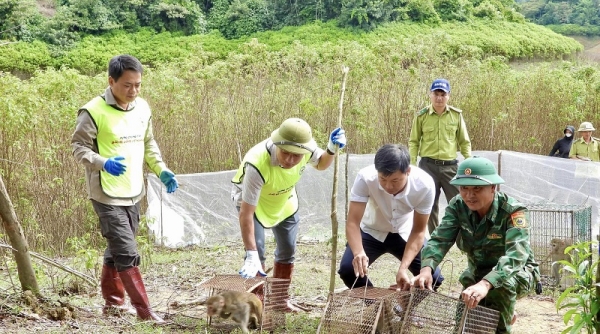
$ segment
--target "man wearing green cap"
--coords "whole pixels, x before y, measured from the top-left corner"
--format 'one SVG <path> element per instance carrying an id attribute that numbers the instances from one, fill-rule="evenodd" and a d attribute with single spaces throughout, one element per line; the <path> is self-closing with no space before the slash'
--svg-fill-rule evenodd
<path id="1" fill-rule="evenodd" d="M 458 194 L 458 190 L 448 182 L 456 175 L 457 165 L 457 149 L 459 149 L 464 158 L 469 158 L 471 154 L 471 145 L 470 140 L 461 110 L 452 106 L 448 105 L 450 94 L 450 82 L 445 79 L 437 79 L 432 82 L 429 96 L 431 101 L 430 105 L 417 112 L 413 120 L 408 146 L 412 165 L 417 165 L 417 155 L 421 157 L 418 166 L 433 177 L 436 191 L 431 213 L 428 222 L 428 228 L 430 235 L 437 228 L 439 221 L 439 199 L 442 189 L 448 202 Z"/>
<path id="2" fill-rule="evenodd" d="M 526 295 L 535 287 L 540 278 L 539 269 L 530 246 L 528 211 L 523 205 L 505 194 L 496 191 L 496 185 L 504 183 L 490 160 L 482 157 L 474 157 L 465 160 L 460 164 L 456 176 L 451 180 L 451 184 L 458 186 L 460 194 L 451 200 L 440 224 L 422 251 L 422 268 L 420 274 L 414 278 L 413 284 L 420 288 L 432 289 L 432 272 L 439 264 L 455 242 L 458 248 L 467 255 L 468 266 L 459 279 L 464 289 L 460 297 L 470 309 L 480 305 L 500 311 L 500 318 L 496 333 L 511 333 L 511 326 L 516 319 L 514 310 L 517 299 Z"/>
<path id="3" fill-rule="evenodd" d="M 339 127 L 331 132 L 326 151 L 319 148 L 313 138 L 311 128 L 307 122 L 298 118 L 289 118 L 265 140 L 257 144 L 247 152 L 232 182 L 234 183 L 232 196 L 239 213 L 239 220 L 242 237 L 246 252 L 244 264 L 239 273 L 244 279 L 258 275 L 265 276 L 265 227 L 272 230 L 276 244 L 273 278 L 291 279 L 294 263 L 299 220 L 298 213 L 298 199 L 295 188 L 307 164 L 324 171 L 331 165 L 334 156 L 346 143 L 345 131 Z M 295 310 L 292 305 L 288 302 L 288 310 Z"/>

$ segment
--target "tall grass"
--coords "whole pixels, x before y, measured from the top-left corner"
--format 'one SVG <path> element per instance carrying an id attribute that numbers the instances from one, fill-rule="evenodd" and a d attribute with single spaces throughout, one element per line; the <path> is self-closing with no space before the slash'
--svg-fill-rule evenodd
<path id="1" fill-rule="evenodd" d="M 447 35 L 440 33 L 411 39 L 384 38 L 369 45 L 355 41 L 322 44 L 317 47 L 296 42 L 276 51 L 252 38 L 226 57 L 208 62 L 203 54 L 189 54 L 187 58 L 146 68 L 141 95 L 152 105 L 155 134 L 166 162 L 177 173 L 196 173 L 237 168 L 241 154 L 266 137 L 287 117 L 305 118 L 313 126 L 315 138 L 322 147 L 326 144 L 328 133 L 336 126 L 342 63 L 350 67 L 344 110 L 343 124 L 348 136 L 347 153 L 372 153 L 385 142 L 407 143 L 413 114 L 428 103 L 428 86 L 435 77 L 447 77 L 452 84 L 451 104 L 463 109 L 474 150 L 510 150 L 546 154 L 566 124 L 576 124 L 585 120 L 598 125 L 600 74 L 597 66 L 574 62 L 539 62 L 513 69 L 500 57 L 483 57 L 478 51 L 472 56 L 451 57 L 448 49 L 438 42 Z M 107 86 L 105 74 L 89 77 L 72 69 L 36 71 L 29 80 L 20 80 L 10 74 L 0 74 L 0 170 L 32 248 L 56 253 L 67 251 L 66 238 L 93 232 L 92 246 L 101 244 L 102 240 L 97 232 L 97 220 L 86 197 L 82 166 L 76 164 L 72 158 L 70 145 L 77 109 Z"/>

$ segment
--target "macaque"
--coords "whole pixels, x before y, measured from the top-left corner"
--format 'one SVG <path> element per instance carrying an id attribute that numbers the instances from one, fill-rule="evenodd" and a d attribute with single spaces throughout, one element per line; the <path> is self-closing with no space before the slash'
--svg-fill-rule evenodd
<path id="1" fill-rule="evenodd" d="M 224 319 L 228 319 L 230 318 L 238 324 L 244 333 L 248 333 L 248 327 L 251 318 L 257 329 L 260 325 L 263 308 L 262 303 L 256 295 L 248 292 L 234 291 L 224 291 L 209 298 L 206 303 L 208 316 L 213 316 L 217 315 Z"/>
<path id="2" fill-rule="evenodd" d="M 550 254 L 546 257 L 546 261 L 549 257 L 552 262 L 552 275 L 557 285 L 561 282 L 560 268 L 561 264 L 556 262 L 563 260 L 570 261 L 571 259 L 569 253 L 565 254 L 565 249 L 573 244 L 572 239 L 565 239 L 555 238 L 550 240 Z"/>

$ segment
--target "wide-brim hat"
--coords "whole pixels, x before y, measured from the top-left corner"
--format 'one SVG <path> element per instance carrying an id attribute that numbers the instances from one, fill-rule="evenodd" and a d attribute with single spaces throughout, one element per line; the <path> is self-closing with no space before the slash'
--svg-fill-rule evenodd
<path id="1" fill-rule="evenodd" d="M 499 184 L 503 184 L 505 181 L 499 176 L 493 163 L 485 158 L 476 156 L 464 160 L 459 166 L 455 177 L 449 182 L 452 184 L 458 186 L 483 186 Z"/>
<path id="2" fill-rule="evenodd" d="M 595 129 L 592 124 L 591 122 L 582 122 L 579 127 L 578 132 L 595 131 Z"/>
<path id="3" fill-rule="evenodd" d="M 314 152 L 317 147 L 317 145 L 312 136 L 312 131 L 310 125 L 304 120 L 297 118 L 288 118 L 280 126 L 280 127 L 272 132 L 271 137 L 272 142 L 280 148 L 288 152 L 296 154 L 310 154 Z"/>

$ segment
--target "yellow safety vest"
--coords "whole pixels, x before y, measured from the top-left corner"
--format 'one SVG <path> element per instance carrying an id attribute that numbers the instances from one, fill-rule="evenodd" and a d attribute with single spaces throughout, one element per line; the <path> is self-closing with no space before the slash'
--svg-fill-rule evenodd
<path id="1" fill-rule="evenodd" d="M 81 108 L 87 110 L 97 127 L 97 139 L 98 153 L 105 158 L 122 156 L 126 159 L 122 161 L 127 167 L 126 172 L 119 176 L 114 176 L 104 171 L 100 171 L 100 184 L 104 193 L 108 196 L 114 198 L 133 198 L 143 193 L 143 169 L 145 146 L 144 142 L 151 115 L 151 111 L 147 103 L 142 99 L 137 99 L 135 108 L 128 111 L 119 110 L 107 104 L 102 97 L 98 96 Z"/>
<path id="2" fill-rule="evenodd" d="M 268 139 L 252 147 L 245 156 L 232 182 L 238 184 L 242 183 L 246 165 L 249 164 L 253 166 L 257 169 L 264 181 L 255 213 L 255 217 L 264 227 L 269 228 L 274 226 L 280 223 L 297 212 L 298 208 L 298 199 L 295 186 L 301 177 L 311 156 L 310 154 L 305 154 L 300 163 L 289 169 L 285 169 L 278 166 L 272 166 L 270 162 L 271 158 L 267 145 Z"/>

